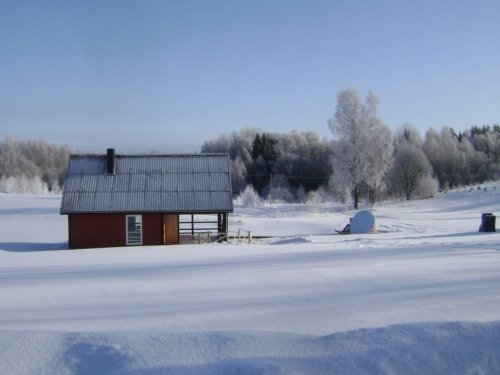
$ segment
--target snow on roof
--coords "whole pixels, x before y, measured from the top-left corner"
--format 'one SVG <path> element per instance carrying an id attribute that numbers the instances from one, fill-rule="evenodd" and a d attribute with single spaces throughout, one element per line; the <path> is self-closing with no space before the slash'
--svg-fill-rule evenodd
<path id="1" fill-rule="evenodd" d="M 106 173 L 106 155 L 71 155 L 68 166 L 68 171 L 64 186 L 64 192 L 60 210 L 61 214 L 83 213 L 134 213 L 143 212 L 208 213 L 233 211 L 229 162 L 229 157 L 225 154 L 182 154 L 178 155 L 116 155 L 114 175 Z"/>

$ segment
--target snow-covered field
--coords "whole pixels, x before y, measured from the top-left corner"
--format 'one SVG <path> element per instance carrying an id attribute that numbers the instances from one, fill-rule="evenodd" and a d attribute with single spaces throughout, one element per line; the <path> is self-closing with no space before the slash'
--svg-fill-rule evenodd
<path id="1" fill-rule="evenodd" d="M 65 250 L 67 238 L 66 217 L 59 216 L 59 196 L 0 195 L 0 374 L 289 374 L 373 373 L 396 374 L 500 374 L 500 236 L 496 233 L 478 233 L 482 212 L 500 213 L 500 185 L 493 184 L 481 189 L 467 189 L 446 193 L 432 200 L 386 203 L 373 208 L 379 233 L 363 235 L 336 235 L 334 229 L 342 229 L 354 213 L 342 211 L 333 205 L 278 205 L 259 208 L 236 208 L 230 220 L 230 229 L 245 228 L 257 236 L 274 236 L 251 243 Z"/>

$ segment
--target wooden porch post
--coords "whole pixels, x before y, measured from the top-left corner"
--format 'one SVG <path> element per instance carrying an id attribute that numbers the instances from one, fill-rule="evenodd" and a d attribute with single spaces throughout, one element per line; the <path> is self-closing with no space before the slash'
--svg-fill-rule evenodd
<path id="1" fill-rule="evenodd" d="M 227 213 L 218 213 L 218 232 L 220 237 L 224 237 L 227 239 L 228 230 Z"/>

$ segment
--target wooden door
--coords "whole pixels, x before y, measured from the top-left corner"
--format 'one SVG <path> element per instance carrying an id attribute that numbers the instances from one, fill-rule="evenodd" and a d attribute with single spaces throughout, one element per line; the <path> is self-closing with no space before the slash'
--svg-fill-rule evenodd
<path id="1" fill-rule="evenodd" d="M 163 226 L 164 244 L 179 244 L 179 216 L 176 214 L 165 214 L 163 217 Z"/>

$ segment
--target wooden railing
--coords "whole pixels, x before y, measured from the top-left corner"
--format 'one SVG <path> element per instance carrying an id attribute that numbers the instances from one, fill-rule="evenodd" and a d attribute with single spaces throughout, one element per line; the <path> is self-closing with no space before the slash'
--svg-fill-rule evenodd
<path id="1" fill-rule="evenodd" d="M 208 231 L 206 232 L 199 232 L 192 234 L 181 234 L 180 239 L 180 243 L 192 243 L 196 244 L 213 243 L 229 242 L 236 243 L 252 243 L 253 238 L 252 236 L 252 232 L 244 229 L 239 228 L 237 231 L 230 231 L 227 233 L 220 233 Z"/>

